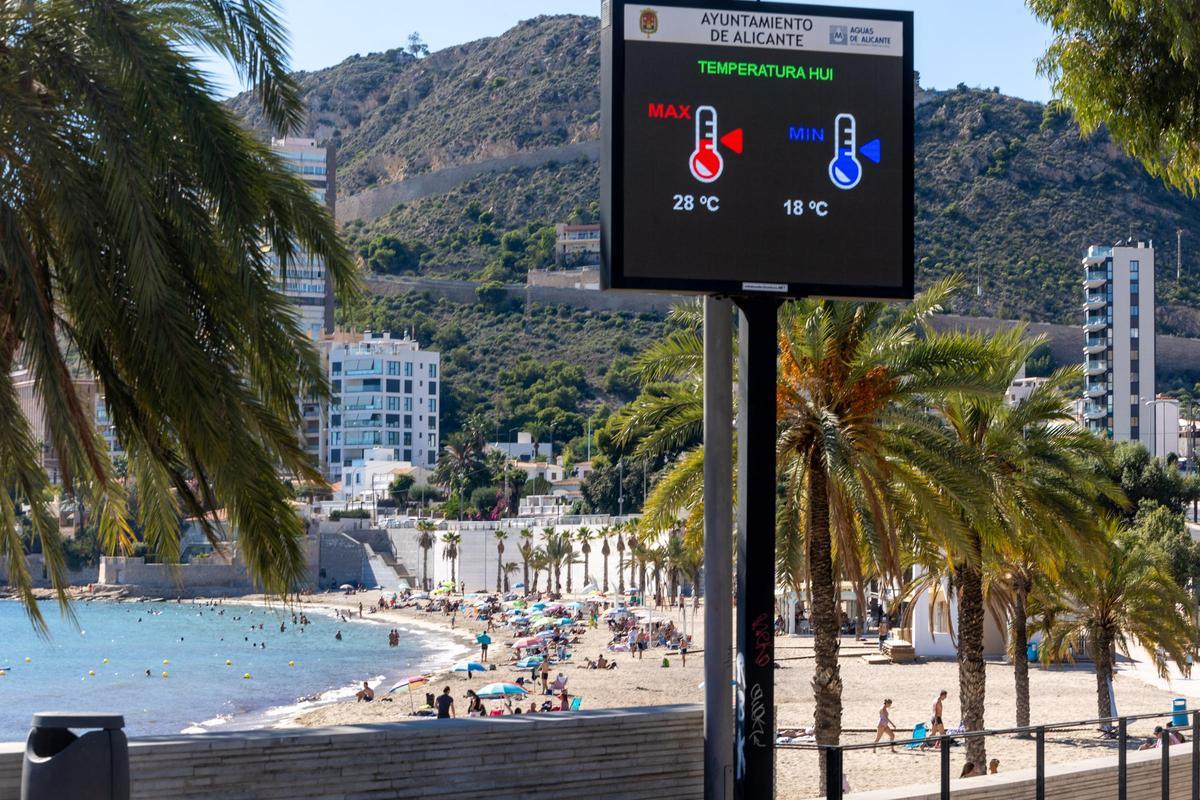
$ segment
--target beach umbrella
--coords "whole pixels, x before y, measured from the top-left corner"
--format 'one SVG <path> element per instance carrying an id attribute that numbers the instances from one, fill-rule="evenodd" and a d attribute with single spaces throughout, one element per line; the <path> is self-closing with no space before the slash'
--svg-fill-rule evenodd
<path id="1" fill-rule="evenodd" d="M 477 696 L 483 699 L 494 699 L 512 696 L 524 697 L 528 692 L 524 688 L 513 683 L 503 682 L 499 682 L 486 685 L 476 692 Z"/>
<path id="2" fill-rule="evenodd" d="M 412 699 L 412 692 L 413 688 L 420 688 L 428 684 L 430 679 L 422 675 L 414 675 L 403 679 L 394 684 L 389 691 L 390 694 L 402 687 L 407 687 L 410 704 L 410 711 L 415 711 Z"/>
<path id="3" fill-rule="evenodd" d="M 538 602 L 534 603 L 529 607 L 533 610 L 540 611 L 546 609 L 546 602 Z"/>
<path id="4" fill-rule="evenodd" d="M 558 635 L 556 631 L 546 630 L 534 635 L 538 638 L 544 640 L 553 638 Z"/>
<path id="5" fill-rule="evenodd" d="M 339 590 L 353 590 L 353 586 L 347 583 L 339 586 Z"/>
<path id="6" fill-rule="evenodd" d="M 413 599 L 429 599 L 429 593 L 424 591 L 419 591 L 412 594 L 411 597 Z"/>
<path id="7" fill-rule="evenodd" d="M 593 582 L 590 582 L 581 589 L 581 592 L 586 594 L 593 593 L 599 593 L 599 588 L 597 584 Z"/>
<path id="8" fill-rule="evenodd" d="M 522 669 L 528 669 L 541 664 L 543 660 L 542 656 L 532 655 L 533 656 L 528 656 L 516 662 L 515 667 Z"/>
<path id="9" fill-rule="evenodd" d="M 513 584 L 514 588 L 525 588 L 525 586 L 524 582 L 520 581 Z"/>
<path id="10" fill-rule="evenodd" d="M 584 606 L 582 603 L 576 602 L 572 602 L 566 606 L 566 608 L 576 610 L 582 610 Z"/>
<path id="11" fill-rule="evenodd" d="M 453 672 L 466 672 L 469 679 L 470 675 L 473 671 L 486 672 L 486 668 L 480 663 L 472 661 L 463 661 L 454 665 L 452 669 Z"/>
<path id="12" fill-rule="evenodd" d="M 529 637 L 517 640 L 511 645 L 515 649 L 526 648 L 534 646 L 540 646 L 542 640 L 536 637 Z"/>

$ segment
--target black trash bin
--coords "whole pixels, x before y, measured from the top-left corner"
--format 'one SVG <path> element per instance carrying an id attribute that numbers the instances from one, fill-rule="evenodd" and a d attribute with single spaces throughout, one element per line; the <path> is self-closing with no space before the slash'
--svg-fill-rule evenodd
<path id="1" fill-rule="evenodd" d="M 118 714 L 75 712 L 42 712 L 34 715 L 25 750 L 20 800 L 129 800 L 130 786 L 127 739 L 123 731 L 124 717 Z M 80 736 L 71 729 L 92 729 Z"/>

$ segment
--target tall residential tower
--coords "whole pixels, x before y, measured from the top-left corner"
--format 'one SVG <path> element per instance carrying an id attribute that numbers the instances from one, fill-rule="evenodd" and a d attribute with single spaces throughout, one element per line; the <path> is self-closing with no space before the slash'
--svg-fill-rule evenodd
<path id="1" fill-rule="evenodd" d="M 1155 399 L 1154 250 L 1152 244 L 1131 241 L 1109 247 L 1091 246 L 1083 260 L 1085 296 L 1085 390 L 1084 416 L 1088 428 L 1117 441 L 1139 441 L 1155 454 L 1153 403 Z"/>

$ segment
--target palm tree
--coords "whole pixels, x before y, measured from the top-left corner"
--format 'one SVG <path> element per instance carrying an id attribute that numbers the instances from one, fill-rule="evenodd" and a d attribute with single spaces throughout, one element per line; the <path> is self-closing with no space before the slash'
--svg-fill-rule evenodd
<path id="1" fill-rule="evenodd" d="M 538 590 L 539 574 L 542 569 L 547 570 L 547 581 L 548 585 L 550 581 L 549 575 L 550 565 L 550 560 L 545 551 L 542 547 L 538 547 L 531 551 L 529 558 L 529 563 L 533 570 L 533 583 L 531 589 L 532 593 L 536 594 Z"/>
<path id="2" fill-rule="evenodd" d="M 1129 656 L 1131 642 L 1135 642 L 1152 654 L 1160 677 L 1166 677 L 1167 658 L 1182 667 L 1191 644 L 1193 633 L 1190 621 L 1194 608 L 1192 600 L 1172 578 L 1163 558 L 1111 520 L 1104 523 L 1105 542 L 1098 546 L 1098 559 L 1076 559 L 1064 573 L 1065 593 L 1071 609 L 1054 629 L 1050 646 L 1053 653 L 1063 657 L 1069 646 L 1089 649 L 1095 664 L 1098 717 L 1105 718 L 1112 716 L 1112 699 L 1109 692 L 1113 671 L 1115 649 Z"/>
<path id="3" fill-rule="evenodd" d="M 135 521 L 148 547 L 167 563 L 179 560 L 179 511 L 200 519 L 210 539 L 218 539 L 210 510 L 223 505 L 250 575 L 268 593 L 287 594 L 306 579 L 303 522 L 291 506 L 290 479 L 324 484 L 295 433 L 302 423 L 296 397 L 329 394 L 318 354 L 297 321 L 271 266 L 276 257 L 285 272 L 301 251 L 321 259 L 327 275 L 344 294 L 357 283 L 355 266 L 327 211 L 268 145 L 242 127 L 239 114 L 222 103 L 202 59 L 212 55 L 230 64 L 254 91 L 256 110 L 275 134 L 295 130 L 306 115 L 286 54 L 286 34 L 271 3 L 260 0 L 212 0 L 178 3 L 55 3 L 27 0 L 0 4 L 0 152 L 4 152 L 0 216 L 4 279 L 0 288 L 0 432 L 5 467 L 0 492 L 0 552 L 7 556 L 8 575 L 35 627 L 43 630 L 13 508 L 25 505 L 53 584 L 64 607 L 65 553 L 44 490 L 50 481 L 39 461 L 35 438 L 17 402 L 12 374 L 20 359 L 38 386 L 49 442 L 60 460 L 64 491 L 81 499 L 99 522 L 101 543 L 109 553 L 132 548 Z M 130 521 L 124 492 L 74 381 L 80 375 L 95 376 L 139 492 L 138 518 Z"/>
<path id="4" fill-rule="evenodd" d="M 624 569 L 624 555 L 626 547 L 623 537 L 623 531 L 621 527 L 617 527 L 617 541 L 616 548 L 618 552 L 618 570 L 617 574 L 618 580 L 618 592 L 619 596 L 624 597 L 625 592 Z"/>
<path id="5" fill-rule="evenodd" d="M 418 533 L 418 544 L 422 551 L 422 565 L 423 585 L 426 590 L 431 588 L 428 563 L 430 550 L 434 547 L 436 540 L 435 534 L 436 526 L 431 520 L 418 520 L 416 526 Z"/>
<path id="6" fill-rule="evenodd" d="M 603 559 L 602 584 L 601 591 L 606 595 L 609 588 L 609 579 L 608 575 L 609 569 L 609 559 L 611 552 L 609 539 L 610 531 L 610 526 L 606 526 L 601 530 L 602 542 L 601 552 Z"/>
<path id="7" fill-rule="evenodd" d="M 554 592 L 561 592 L 561 568 L 565 563 L 568 567 L 568 581 L 569 579 L 569 566 L 572 562 L 574 554 L 569 534 L 565 533 L 550 533 L 543 545 L 543 550 L 548 560 L 548 566 L 552 569 L 554 582 Z"/>
<path id="8" fill-rule="evenodd" d="M 521 566 L 514 562 L 505 562 L 503 566 L 503 591 L 506 593 L 510 591 L 510 576 Z"/>
<path id="9" fill-rule="evenodd" d="M 508 538 L 508 531 L 501 529 L 494 531 L 494 536 L 496 540 L 497 560 L 496 590 L 498 594 L 501 590 L 502 584 L 501 566 L 503 563 L 503 556 L 505 549 L 504 541 Z"/>
<path id="10" fill-rule="evenodd" d="M 459 547 L 461 543 L 461 534 L 448 532 L 443 534 L 441 540 L 443 543 L 443 557 L 450 561 L 452 570 L 451 580 L 457 588 L 457 577 L 456 568 L 459 551 Z"/>
<path id="11" fill-rule="evenodd" d="M 530 559 L 532 553 L 534 549 L 533 538 L 534 540 L 534 533 L 532 529 L 527 528 L 521 530 L 518 535 L 520 540 L 518 548 L 522 557 L 523 569 L 523 581 L 525 592 L 522 594 L 529 592 L 531 588 L 529 577 Z"/>
<path id="12" fill-rule="evenodd" d="M 962 535 L 939 540 L 940 557 L 951 565 L 958 602 L 958 645 L 960 688 L 963 719 L 969 731 L 984 728 L 985 690 L 984 634 L 986 573 L 990 563 L 1000 562 L 993 584 L 1012 574 L 1012 587 L 1016 590 L 1013 605 L 1018 637 L 1024 639 L 1025 597 L 1034 572 L 1055 572 L 1060 562 L 1085 549 L 1093 539 L 1096 499 L 1120 499 L 1120 491 L 1091 464 L 1107 462 L 1110 449 L 1106 442 L 1074 424 L 1064 386 L 1082 377 L 1082 369 L 1059 371 L 1018 405 L 1008 405 L 1002 395 L 948 394 L 935 404 L 961 445 L 984 475 L 990 499 L 987 507 L 963 509 Z M 996 355 L 992 366 L 1003 385 L 1009 384 L 1043 339 L 1023 339 L 1024 327 L 1018 326 L 992 337 L 988 345 Z M 1014 651 L 1018 704 L 1028 704 L 1028 672 L 1024 649 Z M 967 757 L 977 763 L 987 763 L 984 736 L 967 740 Z"/>
<path id="13" fill-rule="evenodd" d="M 590 555 L 592 549 L 590 543 L 596 533 L 586 526 L 581 526 L 575 533 L 576 539 L 579 543 L 583 558 L 584 571 L 583 576 L 583 583 L 585 586 L 589 583 Z M 570 591 L 570 584 L 568 584 L 568 591 Z"/>
<path id="14" fill-rule="evenodd" d="M 925 409 L 930 401 L 950 391 L 1001 391 L 985 369 L 990 355 L 978 339 L 932 331 L 924 325 L 952 288 L 947 281 L 934 286 L 898 313 L 881 305 L 807 299 L 784 307 L 781 313 L 780 360 L 777 394 L 779 473 L 786 486 L 779 545 L 781 581 L 796 590 L 806 581 L 811 590 L 811 618 L 814 631 L 815 738 L 819 744 L 837 744 L 841 733 L 841 683 L 839 667 L 838 575 L 856 578 L 864 573 L 860 557 L 865 548 L 873 565 L 885 576 L 899 576 L 899 539 L 922 523 L 934 528 L 957 522 L 942 493 L 965 502 L 984 503 L 983 493 L 953 439 Z"/>

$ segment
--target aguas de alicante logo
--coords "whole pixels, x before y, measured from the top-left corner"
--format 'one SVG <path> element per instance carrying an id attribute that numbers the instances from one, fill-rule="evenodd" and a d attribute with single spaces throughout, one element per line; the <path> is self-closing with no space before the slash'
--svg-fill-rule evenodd
<path id="1" fill-rule="evenodd" d="M 833 45 L 846 45 L 848 41 L 848 26 L 844 25 L 831 25 L 829 31 L 829 43 Z"/>
<path id="2" fill-rule="evenodd" d="M 658 16 L 656 10 L 650 8 L 642 9 L 639 19 L 639 28 L 641 33 L 648 36 L 655 34 L 658 30 Z"/>

